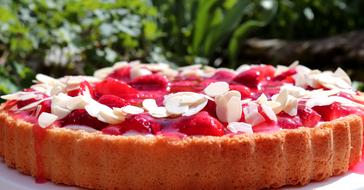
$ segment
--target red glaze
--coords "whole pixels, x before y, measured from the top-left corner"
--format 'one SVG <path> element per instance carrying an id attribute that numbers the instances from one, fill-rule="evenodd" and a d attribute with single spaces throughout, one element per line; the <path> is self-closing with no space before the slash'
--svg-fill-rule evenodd
<path id="1" fill-rule="evenodd" d="M 110 95 L 106 94 L 107 95 L 102 95 L 98 100 L 98 102 L 107 106 L 111 108 L 116 107 L 123 107 L 129 105 L 129 103 L 124 99 L 114 95 Z"/>
<path id="2" fill-rule="evenodd" d="M 133 130 L 140 133 L 147 134 L 155 134 L 160 131 L 161 127 L 161 125 L 157 122 L 151 116 L 144 114 L 138 114 L 136 115 L 129 115 L 126 119 L 126 120 L 119 124 L 114 126 L 116 126 L 119 127 L 120 131 L 122 134 L 129 131 Z"/>
<path id="3" fill-rule="evenodd" d="M 114 71 L 113 73 L 109 75 L 109 77 L 119 80 L 126 82 L 129 82 L 130 80 L 130 75 L 131 67 L 129 66 L 125 66 L 127 67 L 123 67 Z"/>
<path id="4" fill-rule="evenodd" d="M 138 90 L 143 91 L 166 91 L 168 86 L 168 80 L 166 76 L 163 76 L 159 74 L 150 74 L 152 75 L 148 75 L 135 78 L 134 80 L 129 83 L 132 87 Z"/>
<path id="5" fill-rule="evenodd" d="M 285 113 L 281 112 L 277 117 L 278 121 L 278 126 L 282 128 L 283 129 L 294 129 L 300 127 L 304 126 L 303 125 L 301 122 L 300 118 L 297 116 L 291 116 Z"/>
<path id="6" fill-rule="evenodd" d="M 42 146 L 46 136 L 46 129 L 39 127 L 41 126 L 36 125 L 35 124 L 33 128 L 34 140 L 35 159 L 36 161 L 36 182 L 39 183 L 45 183 L 46 181 L 44 174 L 44 167 L 42 153 Z"/>
<path id="7" fill-rule="evenodd" d="M 237 75 L 231 72 L 222 70 L 219 70 L 215 72 L 213 76 L 208 79 L 211 79 L 217 81 L 222 81 L 229 82 L 233 80 L 233 78 Z"/>
<path id="8" fill-rule="evenodd" d="M 310 108 L 303 106 L 299 106 L 298 109 L 298 115 L 300 118 L 304 127 L 312 127 L 316 126 L 317 123 L 321 120 L 321 116 L 314 110 Z"/>
<path id="9" fill-rule="evenodd" d="M 138 91 L 127 84 L 125 82 L 111 78 L 107 78 L 107 79 L 99 83 L 97 83 L 95 88 L 97 93 L 101 94 L 102 95 L 109 94 L 113 95 L 118 96 L 127 100 L 129 99 L 138 98 L 139 96 Z"/>
<path id="10" fill-rule="evenodd" d="M 208 114 L 208 112 L 203 111 L 191 116 L 182 118 L 175 124 L 176 126 L 179 130 L 179 132 L 189 135 L 203 135 L 216 136 L 220 136 L 224 135 L 224 127 L 216 118 L 212 117 Z"/>
<path id="11" fill-rule="evenodd" d="M 61 120 L 60 121 L 61 125 L 63 126 L 75 124 L 79 125 L 83 125 L 90 126 L 96 129 L 101 129 L 107 126 L 108 124 L 98 120 L 97 118 L 91 116 L 87 113 L 85 109 L 78 109 L 71 112 L 71 113 Z"/>

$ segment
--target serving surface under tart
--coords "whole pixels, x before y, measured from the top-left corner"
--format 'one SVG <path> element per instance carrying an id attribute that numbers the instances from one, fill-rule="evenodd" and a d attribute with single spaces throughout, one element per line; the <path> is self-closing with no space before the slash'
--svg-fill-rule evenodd
<path id="1" fill-rule="evenodd" d="M 321 180 L 347 171 L 348 167 L 358 162 L 361 158 L 363 139 L 363 129 L 361 116 L 363 116 L 363 98 L 360 92 L 351 91 L 350 78 L 340 69 L 334 72 L 321 72 L 298 65 L 273 67 L 265 65 L 243 66 L 236 71 L 197 66 L 187 67 L 174 70 L 162 64 L 119 63 L 112 67 L 97 71 L 94 77 L 79 76 L 56 79 L 43 75 L 37 75 L 37 83 L 29 89 L 2 97 L 9 100 L 1 106 L 0 121 L 0 152 L 7 164 L 27 174 L 61 183 L 99 189 L 130 188 L 134 189 L 151 188 L 159 189 L 204 188 L 251 188 L 278 187 L 291 184 L 305 184 L 312 180 Z"/>

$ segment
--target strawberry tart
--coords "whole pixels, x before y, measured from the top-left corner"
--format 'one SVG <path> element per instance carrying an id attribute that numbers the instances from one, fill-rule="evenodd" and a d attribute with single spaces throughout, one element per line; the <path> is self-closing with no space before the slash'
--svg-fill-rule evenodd
<path id="1" fill-rule="evenodd" d="M 32 86 L 19 92 L 2 96 L 7 101 L 0 106 L 0 155 L 8 166 L 35 177 L 38 182 L 49 180 L 56 183 L 78 186 L 93 189 L 251 189 L 276 188 L 287 185 L 304 185 L 312 181 L 318 181 L 347 172 L 349 168 L 361 160 L 363 141 L 364 94 L 352 89 L 351 80 L 340 67 L 335 72 L 314 70 L 295 63 L 289 66 L 251 65 L 244 65 L 235 70 L 197 65 L 182 67 L 174 69 L 165 64 L 144 64 L 137 62 L 119 62 L 113 66 L 96 71 L 94 76 L 66 76 L 58 79 L 38 73 Z"/>

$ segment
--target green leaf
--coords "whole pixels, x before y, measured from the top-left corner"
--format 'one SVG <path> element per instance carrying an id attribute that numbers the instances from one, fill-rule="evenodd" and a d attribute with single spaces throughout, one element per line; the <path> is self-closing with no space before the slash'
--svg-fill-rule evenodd
<path id="1" fill-rule="evenodd" d="M 208 0 L 204 1 L 199 1 L 197 12 L 196 22 L 194 24 L 194 31 L 192 45 L 193 53 L 198 54 L 200 46 L 201 41 L 202 41 L 207 31 L 211 17 L 211 10 L 214 4 L 216 4 L 216 0 Z"/>
<path id="2" fill-rule="evenodd" d="M 230 40 L 228 48 L 228 52 L 230 63 L 233 64 L 229 67 L 234 68 L 236 64 L 236 58 L 239 50 L 239 46 L 241 42 L 241 39 L 247 36 L 248 33 L 253 29 L 255 29 L 264 26 L 265 23 L 261 21 L 250 20 L 242 24 L 237 28 L 233 34 L 231 39 Z"/>
<path id="3" fill-rule="evenodd" d="M 206 39 L 206 43 L 204 45 L 204 55 L 208 57 L 212 54 L 216 47 L 219 47 L 222 43 L 228 36 L 239 24 L 244 14 L 246 14 L 252 5 L 250 1 L 240 0 L 232 8 L 227 10 L 227 13 L 224 18 L 220 25 L 218 26 L 213 30 L 209 33 Z"/>

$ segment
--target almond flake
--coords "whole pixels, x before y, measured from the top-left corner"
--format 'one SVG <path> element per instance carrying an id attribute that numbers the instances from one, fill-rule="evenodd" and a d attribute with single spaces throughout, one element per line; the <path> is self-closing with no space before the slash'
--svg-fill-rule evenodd
<path id="1" fill-rule="evenodd" d="M 137 78 L 138 77 L 152 74 L 152 72 L 147 69 L 142 68 L 138 67 L 132 67 L 130 73 L 130 78 L 133 79 Z"/>
<path id="2" fill-rule="evenodd" d="M 38 95 L 33 92 L 17 92 L 15 93 L 9 94 L 1 96 L 2 99 L 7 100 L 28 100 L 34 98 L 38 98 L 39 95 Z"/>
<path id="3" fill-rule="evenodd" d="M 229 84 L 225 82 L 213 82 L 215 83 L 211 83 L 204 89 L 204 93 L 209 96 L 212 97 L 214 97 L 225 93 L 229 91 Z"/>
<path id="4" fill-rule="evenodd" d="M 144 112 L 144 110 L 142 108 L 134 106 L 128 105 L 126 106 L 121 108 L 124 113 L 131 114 L 139 114 Z"/>
<path id="5" fill-rule="evenodd" d="M 241 97 L 240 92 L 236 91 L 229 91 L 221 95 L 215 97 L 216 107 L 216 113 L 219 120 L 223 122 L 232 122 L 239 121 L 241 117 L 242 112 Z"/>
<path id="6" fill-rule="evenodd" d="M 163 102 L 168 113 L 173 115 L 177 115 L 184 114 L 190 115 L 196 112 L 196 110 L 199 110 L 206 106 L 208 98 L 205 95 L 192 92 L 179 92 L 177 93 L 166 95 Z"/>
<path id="7" fill-rule="evenodd" d="M 158 106 L 155 99 L 144 99 L 142 103 L 143 108 L 147 110 L 148 111 L 152 110 L 153 109 L 158 107 Z"/>
<path id="8" fill-rule="evenodd" d="M 190 106 L 189 109 L 182 114 L 184 116 L 190 116 L 195 114 L 199 112 L 207 105 L 208 102 L 207 98 L 206 100 L 194 106 Z"/>
<path id="9" fill-rule="evenodd" d="M 340 78 L 346 82 L 347 84 L 351 84 L 351 80 L 350 78 L 344 70 L 339 67 L 338 67 L 336 71 L 334 72 L 334 76 Z"/>
<path id="10" fill-rule="evenodd" d="M 247 123 L 241 122 L 231 122 L 227 125 L 227 129 L 228 129 L 233 133 L 243 132 L 247 134 L 252 134 L 253 132 L 252 127 L 253 126 Z"/>
<path id="11" fill-rule="evenodd" d="M 277 117 L 275 113 L 272 108 L 263 104 L 261 104 L 261 106 L 262 110 L 269 119 L 273 121 L 277 121 Z"/>
<path id="12" fill-rule="evenodd" d="M 32 109 L 34 108 L 44 101 L 48 100 L 51 98 L 47 98 L 40 100 L 29 104 L 25 106 L 20 108 L 19 110 L 22 111 Z"/>
<path id="13" fill-rule="evenodd" d="M 264 117 L 258 112 L 258 105 L 256 103 L 252 102 L 248 103 L 248 106 L 243 109 L 244 114 L 245 118 L 245 121 L 250 124 L 254 126 L 261 123 L 265 121 Z"/>
<path id="14" fill-rule="evenodd" d="M 49 126 L 55 122 L 58 118 L 56 115 L 44 112 L 42 113 L 41 113 L 38 119 L 38 123 L 40 127 L 45 128 Z"/>
<path id="15" fill-rule="evenodd" d="M 113 73 L 114 69 L 115 68 L 109 67 L 105 67 L 107 68 L 103 68 L 95 71 L 94 73 L 94 77 L 95 77 L 102 80 L 106 78 L 109 75 Z"/>
<path id="16" fill-rule="evenodd" d="M 153 116 L 154 117 L 159 118 L 163 118 L 168 117 L 168 113 L 166 108 L 164 107 L 156 107 L 156 108 L 150 111 L 149 110 L 149 114 Z"/>

